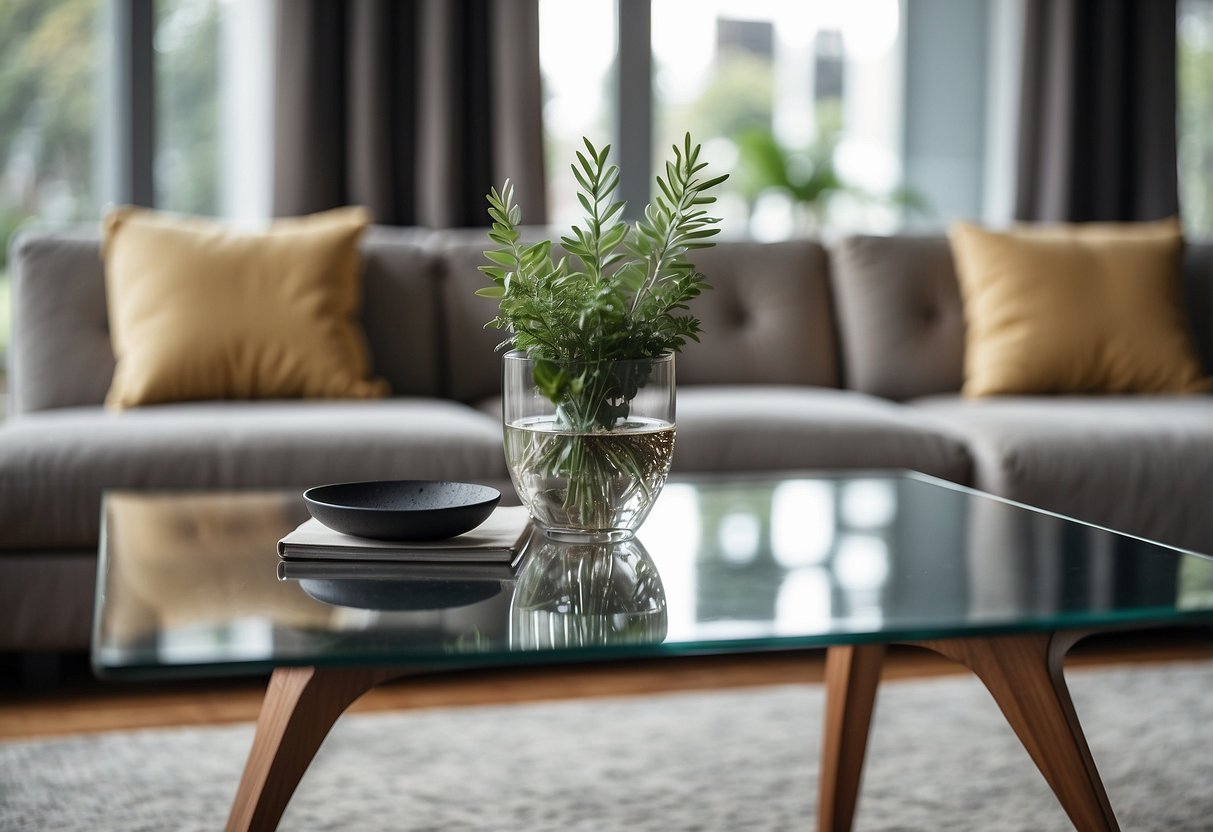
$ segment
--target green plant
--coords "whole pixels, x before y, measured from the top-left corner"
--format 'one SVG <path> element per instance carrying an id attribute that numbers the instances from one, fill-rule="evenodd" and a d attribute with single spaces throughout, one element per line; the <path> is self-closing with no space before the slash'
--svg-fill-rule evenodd
<path id="1" fill-rule="evenodd" d="M 524 245 L 517 227 L 521 212 L 513 202 L 513 187 L 508 179 L 500 192 L 493 188 L 488 198 L 492 227 L 488 236 L 501 247 L 484 253 L 495 264 L 479 267 L 495 283 L 476 294 L 500 299 L 499 314 L 487 325 L 511 332 L 504 344 L 555 360 L 593 360 L 652 357 L 668 349 L 677 349 L 700 332 L 698 319 L 675 313 L 701 292 L 703 277 L 687 259 L 687 251 L 710 246 L 719 218 L 709 217 L 704 207 L 716 201 L 703 193 L 726 179 L 728 174 L 706 180 L 695 178 L 707 165 L 698 161 L 701 146 L 692 144 L 688 133 L 683 150 L 674 145 L 674 161 L 666 163 L 666 176 L 655 179 L 661 193 L 632 229 L 620 219 L 625 204 L 611 199 L 620 179 L 617 165 L 606 165 L 610 145 L 599 151 L 585 138 L 586 155 L 579 151 L 572 172 L 581 189 L 577 197 L 587 212 L 585 229 L 574 225 L 570 236 L 561 237 L 566 252 L 581 263 L 581 269 L 573 268 L 568 255 L 553 263 L 551 240 Z"/>
<path id="2" fill-rule="evenodd" d="M 484 253 L 493 264 L 479 267 L 494 284 L 476 293 L 499 300 L 498 315 L 485 326 L 507 330 L 511 335 L 497 347 L 521 349 L 537 360 L 536 383 L 549 399 L 562 407 L 574 428 L 609 427 L 622 415 L 644 378 L 619 378 L 610 371 L 610 361 L 653 358 L 667 351 L 679 351 L 689 339 L 698 340 L 700 320 L 685 312 L 688 303 L 706 287 L 704 276 L 690 263 L 687 252 L 711 246 L 719 221 L 705 210 L 716 200 L 705 192 L 729 177 L 697 178 L 707 165 L 699 161 L 700 149 L 687 133 L 683 148 L 673 146 L 674 159 L 666 163 L 666 176 L 655 178 L 660 193 L 632 228 L 620 219 L 625 205 L 612 199 L 619 182 L 618 166 L 607 164 L 610 145 L 598 150 L 587 138 L 571 170 L 580 188 L 578 197 L 586 212 L 585 228 L 576 225 L 560 240 L 567 255 L 553 261 L 551 240 L 523 244 L 517 227 L 520 217 L 510 181 L 489 193 L 490 239 L 500 247 Z M 575 376 L 565 365 L 578 361 L 583 367 Z"/>
<path id="3" fill-rule="evenodd" d="M 613 199 L 620 178 L 617 166 L 607 164 L 610 146 L 598 149 L 587 139 L 572 168 L 587 219 L 559 241 L 565 254 L 554 260 L 551 240 L 524 244 L 518 226 L 520 215 L 510 182 L 487 196 L 492 227 L 488 236 L 498 247 L 484 253 L 491 263 L 480 267 L 492 283 L 476 293 L 498 300 L 498 313 L 487 325 L 510 333 L 498 348 L 513 347 L 531 358 L 533 384 L 554 405 L 555 415 L 540 433 L 524 425 L 506 425 L 506 451 L 512 470 L 524 470 L 535 499 L 561 505 L 571 524 L 583 529 L 613 528 L 622 506 L 638 500 L 647 506 L 665 477 L 673 444 L 673 425 L 663 424 L 658 431 L 639 432 L 629 420 L 633 399 L 652 377 L 655 359 L 698 338 L 701 322 L 686 310 L 707 285 L 687 254 L 711 245 L 720 221 L 706 212 L 715 199 L 705 193 L 728 177 L 703 178 L 700 150 L 688 134 L 656 181 L 659 193 L 632 227 L 622 220 L 624 204 Z"/>

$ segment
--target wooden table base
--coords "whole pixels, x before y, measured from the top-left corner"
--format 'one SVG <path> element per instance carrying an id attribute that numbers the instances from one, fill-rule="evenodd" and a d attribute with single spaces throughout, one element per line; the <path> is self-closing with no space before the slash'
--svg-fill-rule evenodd
<path id="1" fill-rule="evenodd" d="M 1045 633 L 913 642 L 964 664 L 984 683 L 1079 832 L 1106 832 L 1119 829 L 1077 718 L 1062 675 L 1062 658 L 1080 635 Z M 268 685 L 252 747 L 226 827 L 227 832 L 275 829 L 297 785 L 335 721 L 361 695 L 374 686 L 411 673 L 406 669 L 320 669 L 312 667 L 288 667 L 275 670 Z M 819 791 L 818 832 L 845 832 L 851 828 L 859 793 L 867 740 L 886 647 L 879 644 L 829 647 L 826 668 L 826 708 Z"/>
<path id="2" fill-rule="evenodd" d="M 1075 712 L 1062 673 L 1064 654 L 1081 638 L 1081 634 L 1043 633 L 1035 634 L 912 642 L 965 665 L 984 683 L 1078 831 L 1107 832 L 1119 828 Z M 850 831 L 859 791 L 865 749 L 884 651 L 883 644 L 830 647 L 827 660 L 827 697 L 818 816 L 818 832 L 843 832 Z"/>
<path id="3" fill-rule="evenodd" d="M 283 667 L 275 669 L 271 677 L 257 724 L 254 740 L 226 826 L 226 832 L 276 829 L 287 804 L 331 727 L 348 706 L 371 688 L 409 673 L 407 669 L 321 669 L 313 667 Z"/>

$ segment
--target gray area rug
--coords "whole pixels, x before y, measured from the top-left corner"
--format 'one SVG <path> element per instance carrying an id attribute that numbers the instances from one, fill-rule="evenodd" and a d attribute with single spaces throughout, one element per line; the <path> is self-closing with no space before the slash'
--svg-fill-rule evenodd
<path id="1" fill-rule="evenodd" d="M 338 722 L 289 806 L 281 827 L 285 830 L 743 830 L 812 829 L 823 697 L 819 686 L 785 686 L 732 691 L 349 716 Z M 856 826 L 857 830 L 1066 830 L 1071 826 L 986 692 L 969 677 L 886 683 L 881 688 Z M 155 730 L 0 745 L 0 830 L 221 830 L 252 738 L 252 725 L 199 729 Z M 1070 672 L 1073 697 L 1118 817 L 1124 830 L 1213 830 L 1213 662 L 1199 662 Z"/>

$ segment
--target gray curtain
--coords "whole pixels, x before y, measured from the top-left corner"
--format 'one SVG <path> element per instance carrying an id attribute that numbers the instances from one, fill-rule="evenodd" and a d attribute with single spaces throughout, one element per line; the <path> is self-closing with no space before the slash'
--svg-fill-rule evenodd
<path id="1" fill-rule="evenodd" d="M 1157 219 L 1178 214 L 1176 103 L 1176 0 L 1026 0 L 1016 213 L 1018 219 L 1049 221 L 1132 221 Z"/>
<path id="2" fill-rule="evenodd" d="M 487 225 L 485 195 L 490 187 L 512 178 L 525 223 L 543 223 L 545 213 L 537 0 L 279 0 L 277 7 L 274 200 L 275 215 L 298 215 L 347 204 L 365 204 L 380 224 L 424 226 L 438 228 Z"/>

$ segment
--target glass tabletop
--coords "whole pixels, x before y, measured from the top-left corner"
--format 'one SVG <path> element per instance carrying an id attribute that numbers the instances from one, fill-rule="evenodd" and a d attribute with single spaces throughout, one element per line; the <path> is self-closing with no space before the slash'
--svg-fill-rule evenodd
<path id="1" fill-rule="evenodd" d="M 93 650 L 93 665 L 102 676 L 194 676 L 260 672 L 279 665 L 471 667 L 718 652 L 739 652 L 1065 629 L 1098 629 L 1213 620 L 1213 560 L 1039 511 L 915 473 L 686 479 L 668 483 L 635 541 L 612 545 L 563 545 L 534 534 L 516 571 L 501 567 L 281 561 L 275 542 L 308 517 L 299 495 L 283 493 L 107 493 Z"/>

